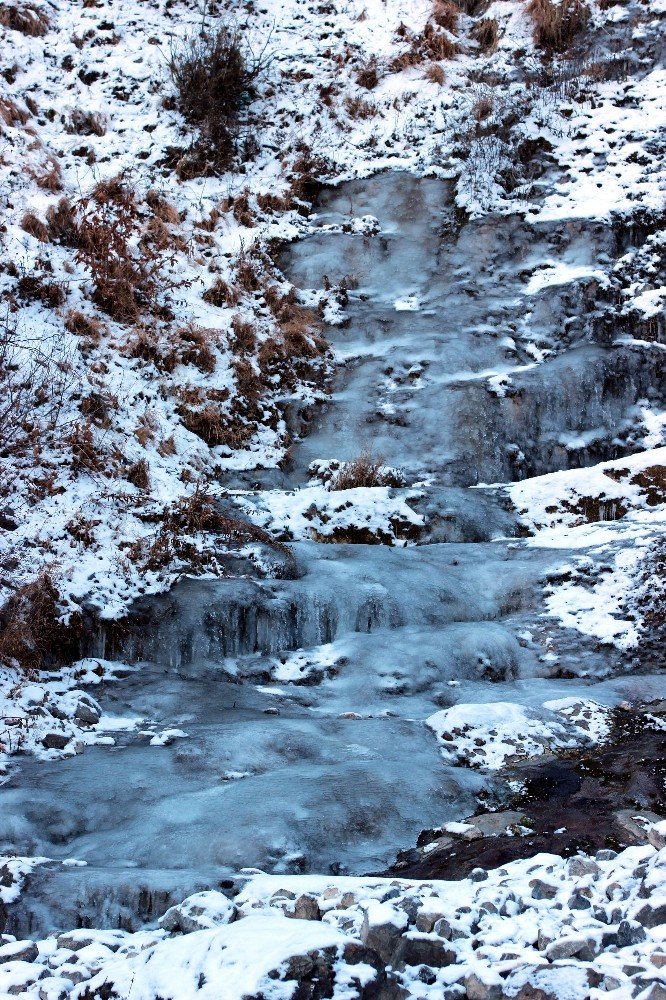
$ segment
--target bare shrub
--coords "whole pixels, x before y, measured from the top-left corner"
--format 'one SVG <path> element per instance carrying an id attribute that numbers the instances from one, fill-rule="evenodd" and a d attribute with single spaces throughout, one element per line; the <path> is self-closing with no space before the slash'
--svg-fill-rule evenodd
<path id="1" fill-rule="evenodd" d="M 65 288 L 59 283 L 50 279 L 42 270 L 23 275 L 16 284 L 20 296 L 29 301 L 38 301 L 48 308 L 56 308 L 64 303 L 66 298 Z"/>
<path id="2" fill-rule="evenodd" d="M 334 491 L 344 490 L 361 487 L 398 487 L 404 485 L 404 479 L 398 470 L 384 466 L 382 456 L 374 457 L 369 451 L 365 451 L 355 459 L 344 463 L 335 476 L 331 479 L 329 488 Z"/>
<path id="3" fill-rule="evenodd" d="M 0 3 L 0 26 L 21 32 L 23 34 L 34 37 L 43 37 L 47 32 L 50 25 L 50 20 L 46 11 L 34 4 L 26 3 Z"/>
<path id="4" fill-rule="evenodd" d="M 108 118 L 103 112 L 87 111 L 78 108 L 71 111 L 69 122 L 67 128 L 68 132 L 86 136 L 93 135 L 98 137 L 102 137 L 106 134 L 108 127 Z"/>
<path id="5" fill-rule="evenodd" d="M 90 272 L 94 287 L 93 300 L 114 319 L 120 322 L 131 322 L 136 320 L 142 308 L 154 305 L 157 294 L 164 286 L 163 269 L 167 260 L 165 253 L 144 232 L 140 247 L 135 247 L 140 222 L 134 191 L 119 177 L 97 186 L 89 198 L 82 199 L 80 206 L 80 222 L 78 228 L 78 247 L 76 257 Z"/>
<path id="6" fill-rule="evenodd" d="M 88 419 L 74 423 L 65 441 L 70 447 L 72 456 L 71 463 L 73 469 L 79 471 L 85 471 L 93 473 L 103 472 L 107 463 L 97 444 L 94 436 L 92 419 Z"/>
<path id="7" fill-rule="evenodd" d="M 150 475 L 148 462 L 144 457 L 131 465 L 126 472 L 126 477 L 128 481 L 142 491 L 150 489 Z"/>
<path id="8" fill-rule="evenodd" d="M 547 50 L 562 51 L 567 49 L 577 35 L 588 23 L 590 11 L 584 0 L 562 0 L 558 3 L 551 0 L 531 0 L 527 9 L 533 21 L 535 45 Z"/>
<path id="9" fill-rule="evenodd" d="M 376 59 L 372 58 L 361 66 L 356 76 L 356 81 L 358 85 L 366 89 L 371 90 L 375 88 L 379 81 L 379 76 L 378 67 Z"/>
<path id="10" fill-rule="evenodd" d="M 22 335 L 16 317 L 8 312 L 0 321 L 0 456 L 19 453 L 45 433 L 58 427 L 65 396 L 73 379 L 72 369 L 66 357 L 59 353 L 59 346 L 53 341 Z"/>
<path id="11" fill-rule="evenodd" d="M 209 163 L 213 169 L 226 167 L 234 159 L 241 109 L 251 94 L 253 82 L 260 69 L 259 63 L 251 58 L 250 52 L 239 31 L 223 24 L 217 26 L 210 32 L 203 32 L 186 40 L 180 49 L 171 53 L 169 61 L 169 71 L 177 92 L 178 107 L 186 120 L 198 129 L 200 137 L 195 149 L 200 155 L 201 172 L 205 172 Z"/>
<path id="12" fill-rule="evenodd" d="M 59 200 L 57 206 L 51 206 L 47 209 L 46 216 L 51 241 L 76 250 L 79 245 L 79 226 L 75 210 L 68 198 L 64 197 Z"/>
<path id="13" fill-rule="evenodd" d="M 437 25 L 455 34 L 458 25 L 459 13 L 459 7 L 451 0 L 436 0 L 433 10 L 432 18 Z"/>
<path id="14" fill-rule="evenodd" d="M 0 662 L 17 664 L 28 674 L 45 666 L 57 655 L 64 660 L 71 649 L 75 625 L 66 626 L 59 620 L 58 591 L 49 573 L 44 570 L 36 579 L 15 591 L 0 612 Z"/>
<path id="15" fill-rule="evenodd" d="M 482 52 L 492 52 L 496 50 L 499 36 L 499 27 L 497 19 L 493 17 L 483 18 L 474 25 L 471 32 L 471 36 L 479 45 Z"/>

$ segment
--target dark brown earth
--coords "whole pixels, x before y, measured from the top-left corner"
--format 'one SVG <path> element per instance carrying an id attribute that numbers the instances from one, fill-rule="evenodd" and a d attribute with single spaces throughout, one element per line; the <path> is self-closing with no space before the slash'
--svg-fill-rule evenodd
<path id="1" fill-rule="evenodd" d="M 666 700 L 649 705 L 615 709 L 610 737 L 605 744 L 589 749 L 562 752 L 556 757 L 535 760 L 507 770 L 503 776 L 508 780 L 522 780 L 524 791 L 508 800 L 503 807 L 521 813 L 521 826 L 530 827 L 534 832 L 526 836 L 502 834 L 469 841 L 457 838 L 452 846 L 439 848 L 426 855 L 416 849 L 402 852 L 386 874 L 414 878 L 461 879 L 475 868 L 493 869 L 512 861 L 545 852 L 568 856 L 579 851 L 593 853 L 601 849 L 619 850 L 625 846 L 645 842 L 642 825 L 633 818 L 643 815 L 647 820 L 666 816 L 666 704 Z M 436 838 L 436 831 L 424 831 L 419 840 L 420 845 Z"/>

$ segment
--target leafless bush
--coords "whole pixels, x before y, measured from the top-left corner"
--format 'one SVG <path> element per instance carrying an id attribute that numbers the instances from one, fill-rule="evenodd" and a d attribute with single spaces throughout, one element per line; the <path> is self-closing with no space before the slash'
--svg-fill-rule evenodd
<path id="1" fill-rule="evenodd" d="M 103 112 L 87 111 L 76 108 L 71 112 L 69 122 L 67 127 L 67 131 L 73 133 L 86 136 L 92 135 L 101 137 L 106 134 L 108 127 L 108 118 Z"/>
<path id="2" fill-rule="evenodd" d="M 439 26 L 455 34 L 458 25 L 459 9 L 456 4 L 449 0 L 436 0 L 433 10 L 432 17 L 435 23 Z"/>
<path id="3" fill-rule="evenodd" d="M 375 457 L 369 452 L 365 451 L 355 459 L 344 463 L 331 481 L 329 488 L 334 491 L 344 490 L 361 487 L 378 487 L 385 486 L 398 487 L 404 484 L 404 480 L 398 470 L 385 466 L 381 456 Z"/>
<path id="4" fill-rule="evenodd" d="M 180 49 L 172 52 L 169 61 L 169 70 L 176 89 L 179 109 L 187 121 L 198 129 L 200 138 L 194 149 L 195 159 L 199 156 L 201 172 L 205 172 L 209 165 L 213 170 L 227 167 L 235 157 L 242 107 L 251 95 L 253 83 L 261 68 L 261 60 L 254 59 L 240 31 L 223 24 L 186 40 Z"/>
<path id="5" fill-rule="evenodd" d="M 50 19 L 46 12 L 35 4 L 25 3 L 1 3 L 0 8 L 0 26 L 21 32 L 26 35 L 34 37 L 43 37 L 47 32 L 50 25 Z"/>
<path id="6" fill-rule="evenodd" d="M 76 257 L 90 272 L 94 287 L 93 301 L 118 322 L 131 322 L 136 320 L 142 308 L 153 305 L 159 291 L 164 288 L 164 269 L 169 256 L 150 239 L 150 234 L 142 233 L 141 245 L 137 249 L 136 238 L 140 231 L 140 220 L 134 192 L 120 177 L 97 186 L 90 197 L 82 199 L 79 207 L 78 246 Z"/>
<path id="7" fill-rule="evenodd" d="M 41 435 L 56 428 L 59 424 L 65 397 L 74 377 L 69 359 L 59 354 L 53 341 L 21 337 L 16 317 L 7 312 L 0 320 L 0 455 L 5 456 L 21 452 Z"/>
<path id="8" fill-rule="evenodd" d="M 563 0 L 556 2 L 549 0 L 531 0 L 528 9 L 534 24 L 534 39 L 537 46 L 546 50 L 563 51 L 567 49 L 575 37 L 588 23 L 590 11 L 584 0 Z"/>
<path id="9" fill-rule="evenodd" d="M 18 589 L 0 611 L 0 662 L 17 664 L 28 674 L 43 667 L 56 653 L 65 658 L 75 630 L 74 626 L 66 627 L 59 621 L 58 592 L 48 572 L 43 571 L 37 579 Z"/>
<path id="10" fill-rule="evenodd" d="M 471 32 L 471 36 L 479 45 L 482 52 L 493 52 L 497 48 L 499 33 L 499 28 L 497 19 L 493 17 L 483 18 L 474 25 Z"/>

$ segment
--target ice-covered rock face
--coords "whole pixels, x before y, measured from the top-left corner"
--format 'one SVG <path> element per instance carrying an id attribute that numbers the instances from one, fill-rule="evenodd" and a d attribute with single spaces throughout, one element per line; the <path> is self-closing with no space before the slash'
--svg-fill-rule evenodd
<path id="1" fill-rule="evenodd" d="M 69 692 L 71 712 L 60 728 L 87 733 L 85 753 L 69 760 L 24 760 L 0 791 L 0 852 L 46 856 L 8 917 L 11 930 L 22 935 L 79 925 L 138 928 L 197 891 L 211 889 L 246 865 L 280 873 L 380 871 L 424 829 L 468 817 L 490 780 L 484 772 L 510 758 L 590 738 L 561 706 L 563 698 L 590 699 L 578 676 L 595 677 L 618 665 L 613 653 L 543 619 L 542 583 L 561 565 L 566 553 L 506 539 L 517 532 L 517 516 L 496 492 L 468 488 L 478 483 L 570 466 L 632 447 L 622 430 L 636 400 L 652 382 L 651 355 L 594 344 L 591 325 L 598 255 L 611 237 L 575 224 L 559 232 L 502 218 L 455 227 L 445 183 L 386 174 L 324 195 L 314 236 L 286 252 L 283 265 L 304 288 L 334 287 L 328 298 L 345 300 L 350 324 L 329 331 L 341 362 L 334 399 L 295 448 L 293 471 L 267 477 L 282 489 L 235 492 L 237 505 L 266 530 L 294 537 L 291 578 L 185 580 L 166 599 L 145 602 L 126 631 L 100 629 L 86 638 L 86 653 L 143 664 L 121 683 L 94 690 L 102 715 Z M 404 472 L 407 484 L 333 491 L 311 473 L 355 457 L 371 442 L 374 453 Z M 222 900 L 214 916 L 192 899 L 167 922 L 210 927 L 230 915 Z M 609 682 L 594 693 L 600 704 L 612 704 L 629 692 Z M 355 536 L 356 544 L 334 544 L 336 531 Z M 346 216 L 379 220 L 355 226 Z M 396 517 L 414 533 L 401 534 Z"/>
<path id="2" fill-rule="evenodd" d="M 594 342 L 596 311 L 606 298 L 608 282 L 598 261 L 614 251 L 612 231 L 580 221 L 561 225 L 528 225 L 515 218 L 486 218 L 458 226 L 452 212 L 448 184 L 393 172 L 324 192 L 315 221 L 320 230 L 284 251 L 281 264 L 293 282 L 316 295 L 329 286 L 343 286 L 347 323 L 327 332 L 342 365 L 333 401 L 318 417 L 298 451 L 297 465 L 319 458 L 351 459 L 369 444 L 389 462 L 407 470 L 412 478 L 429 477 L 447 485 L 511 480 L 600 461 L 631 450 L 633 405 L 660 382 L 662 362 L 657 352 L 641 352 Z M 346 219 L 363 215 L 370 205 L 382 228 L 372 237 L 348 230 Z"/>

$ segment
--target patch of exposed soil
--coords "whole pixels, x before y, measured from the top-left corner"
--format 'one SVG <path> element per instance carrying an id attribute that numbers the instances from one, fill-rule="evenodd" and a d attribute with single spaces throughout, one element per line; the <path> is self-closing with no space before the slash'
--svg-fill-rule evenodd
<path id="1" fill-rule="evenodd" d="M 514 821 L 509 832 L 469 839 L 455 837 L 452 842 L 426 852 L 417 848 L 402 852 L 387 874 L 413 878 L 461 879 L 475 868 L 493 869 L 514 860 L 546 852 L 567 856 L 583 851 L 593 853 L 601 849 L 619 850 L 624 846 L 645 842 L 643 817 L 645 821 L 666 816 L 666 700 L 632 708 L 618 708 L 614 713 L 610 739 L 603 745 L 561 753 L 556 757 L 536 759 L 506 771 L 504 776 L 509 780 L 522 782 L 522 791 L 506 803 L 506 808 L 520 814 L 519 832 Z M 418 842 L 424 845 L 436 839 L 437 831 L 424 831 Z M 467 822 L 474 828 L 475 820 L 473 816 Z"/>

